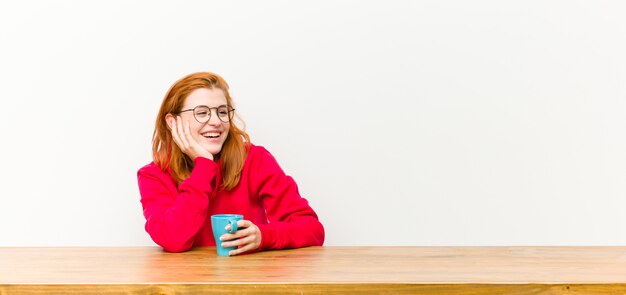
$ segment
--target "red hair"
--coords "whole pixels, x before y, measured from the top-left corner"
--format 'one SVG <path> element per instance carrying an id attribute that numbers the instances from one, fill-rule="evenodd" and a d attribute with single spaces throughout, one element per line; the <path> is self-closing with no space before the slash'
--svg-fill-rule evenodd
<path id="1" fill-rule="evenodd" d="M 190 175 L 193 165 L 193 160 L 183 153 L 173 139 L 165 119 L 167 113 L 179 113 L 188 95 L 193 91 L 200 88 L 221 89 L 226 97 L 228 107 L 233 107 L 233 101 L 228 91 L 229 87 L 225 80 L 219 75 L 207 72 L 201 72 L 188 75 L 174 83 L 165 96 L 156 119 L 155 129 L 153 134 L 152 145 L 153 160 L 164 172 L 169 168 L 174 179 L 179 184 Z M 238 184 L 250 144 L 250 139 L 248 134 L 234 124 L 234 120 L 229 121 L 230 126 L 229 133 L 216 160 L 220 166 L 223 181 L 220 185 L 222 189 L 230 190 Z"/>

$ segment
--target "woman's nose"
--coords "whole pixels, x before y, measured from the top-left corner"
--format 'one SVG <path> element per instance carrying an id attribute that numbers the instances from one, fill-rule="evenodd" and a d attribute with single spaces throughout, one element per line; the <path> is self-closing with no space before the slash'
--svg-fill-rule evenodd
<path id="1" fill-rule="evenodd" d="M 210 126 L 211 124 L 212 126 L 221 125 L 221 122 L 218 116 L 217 110 L 216 109 L 214 113 L 212 109 L 211 111 L 210 109 L 211 115 L 208 122 Z"/>

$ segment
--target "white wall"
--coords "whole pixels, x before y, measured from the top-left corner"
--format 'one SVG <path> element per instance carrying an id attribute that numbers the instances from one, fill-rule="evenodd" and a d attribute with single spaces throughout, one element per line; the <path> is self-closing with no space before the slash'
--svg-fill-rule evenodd
<path id="1" fill-rule="evenodd" d="M 6 1 L 0 2 L 0 164 L 0 246 L 115 246 L 154 245 L 145 231 L 136 180 L 136 169 L 151 161 L 150 144 L 154 118 L 166 90 L 179 77 L 197 71 L 214 71 L 226 78 L 254 143 L 268 147 L 316 210 L 327 231 L 326 245 L 617 245 L 626 243 L 626 136 L 626 4 L 622 1 L 385 1 L 214 1 Z"/>

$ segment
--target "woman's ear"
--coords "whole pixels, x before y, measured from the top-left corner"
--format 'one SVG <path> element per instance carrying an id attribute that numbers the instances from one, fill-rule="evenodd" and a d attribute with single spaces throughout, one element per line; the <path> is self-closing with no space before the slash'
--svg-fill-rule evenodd
<path id="1" fill-rule="evenodd" d="M 170 113 L 168 113 L 165 117 L 165 122 L 169 129 L 172 130 L 172 125 L 174 124 L 171 122 L 175 120 L 174 116 Z"/>

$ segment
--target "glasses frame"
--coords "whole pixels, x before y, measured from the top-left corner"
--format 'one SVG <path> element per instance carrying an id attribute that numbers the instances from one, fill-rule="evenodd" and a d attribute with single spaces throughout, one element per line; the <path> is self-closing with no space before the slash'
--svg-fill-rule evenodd
<path id="1" fill-rule="evenodd" d="M 229 123 L 233 118 L 235 109 L 227 105 L 223 105 L 216 107 L 209 107 L 205 105 L 199 105 L 191 109 L 188 109 L 180 111 L 179 114 L 185 112 L 192 111 L 194 118 L 198 123 L 203 124 L 209 122 L 213 113 L 212 110 L 215 109 L 215 112 L 219 120 L 224 123 Z M 201 121 L 196 117 L 195 110 L 200 107 L 206 108 L 209 110 L 208 119 L 204 122 Z M 228 110 L 228 121 L 224 121 L 219 115 L 218 113 L 218 109 L 223 107 L 226 107 Z"/>

